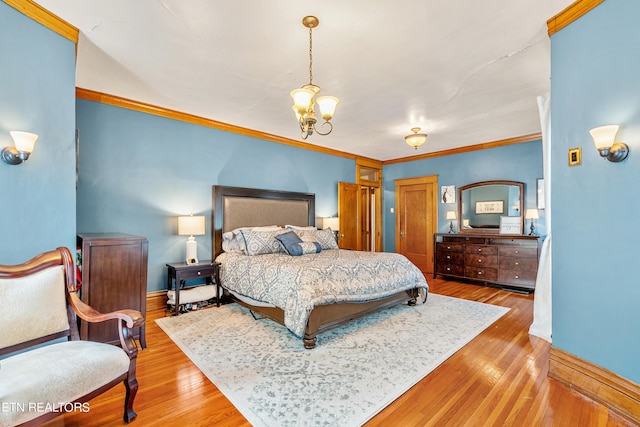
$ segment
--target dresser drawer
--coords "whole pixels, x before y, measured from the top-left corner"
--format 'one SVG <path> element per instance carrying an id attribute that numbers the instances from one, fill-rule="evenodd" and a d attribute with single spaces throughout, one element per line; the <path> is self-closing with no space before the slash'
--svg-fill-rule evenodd
<path id="1" fill-rule="evenodd" d="M 510 285 L 525 287 L 533 289 L 535 286 L 537 271 L 525 271 L 503 270 L 499 270 L 498 281 L 505 284 L 512 284 Z"/>
<path id="2" fill-rule="evenodd" d="M 436 256 L 436 260 L 438 264 L 443 263 L 451 263 L 462 264 L 464 260 L 464 254 L 461 252 L 448 252 L 437 252 Z"/>
<path id="3" fill-rule="evenodd" d="M 537 248 L 527 247 L 513 246 L 509 246 L 505 245 L 499 247 L 499 255 L 502 257 L 522 257 L 537 258 Z"/>
<path id="4" fill-rule="evenodd" d="M 498 251 L 498 246 L 478 245 L 473 245 L 469 244 L 465 246 L 465 254 L 474 254 L 493 255 L 497 255 Z"/>
<path id="5" fill-rule="evenodd" d="M 460 264 L 452 264 L 444 263 L 442 264 L 438 263 L 436 269 L 436 274 L 444 275 L 448 275 L 463 276 L 464 274 L 464 267 Z"/>
<path id="6" fill-rule="evenodd" d="M 527 271 L 536 271 L 537 269 L 538 262 L 537 258 L 529 258 L 511 257 L 507 257 L 501 256 L 499 260 L 499 266 L 500 270 Z"/>
<path id="7" fill-rule="evenodd" d="M 436 243 L 437 251 L 438 252 L 443 251 L 462 252 L 463 250 L 463 244 L 461 243 L 440 242 Z"/>
<path id="8" fill-rule="evenodd" d="M 468 252 L 465 256 L 465 266 L 473 267 L 498 268 L 498 259 L 497 255 L 490 255 L 481 253 L 477 254 L 468 254 Z"/>
<path id="9" fill-rule="evenodd" d="M 496 268 L 489 268 L 475 267 L 465 266 L 465 276 L 471 278 L 490 281 L 496 281 L 498 276 Z"/>

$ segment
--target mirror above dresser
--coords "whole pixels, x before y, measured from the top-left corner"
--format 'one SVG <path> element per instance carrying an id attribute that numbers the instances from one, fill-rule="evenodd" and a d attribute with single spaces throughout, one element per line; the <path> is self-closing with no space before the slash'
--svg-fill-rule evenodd
<path id="1" fill-rule="evenodd" d="M 458 193 L 458 214 L 460 229 L 459 233 L 479 233 L 500 234 L 501 217 L 509 217 L 516 220 L 516 228 L 519 223 L 519 230 L 518 234 L 522 235 L 524 228 L 524 182 L 501 180 L 493 180 L 473 183 L 460 187 Z"/>

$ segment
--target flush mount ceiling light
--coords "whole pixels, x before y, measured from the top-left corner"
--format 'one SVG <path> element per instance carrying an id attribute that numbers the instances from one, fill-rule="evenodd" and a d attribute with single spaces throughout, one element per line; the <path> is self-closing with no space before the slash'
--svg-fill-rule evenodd
<path id="1" fill-rule="evenodd" d="M 336 107 L 339 101 L 337 97 L 331 96 L 322 96 L 317 99 L 318 106 L 323 120 L 322 127 L 328 126 L 328 130 L 324 132 L 320 132 L 316 127 L 317 119 L 315 116 L 314 106 L 316 101 L 314 97 L 320 93 L 320 87 L 313 84 L 313 80 L 312 67 L 313 63 L 312 50 L 312 29 L 319 25 L 319 20 L 314 16 L 307 16 L 302 19 L 302 24 L 309 29 L 309 83 L 298 89 L 292 90 L 290 94 L 294 102 L 293 109 L 301 129 L 301 138 L 306 140 L 311 135 L 315 132 L 321 135 L 328 135 L 333 130 L 333 126 L 330 122 L 335 112 Z"/>
<path id="2" fill-rule="evenodd" d="M 427 134 L 417 133 L 422 129 L 418 127 L 413 127 L 415 128 L 411 128 L 412 134 L 404 137 L 407 144 L 417 150 L 419 146 L 425 143 L 427 139 Z"/>

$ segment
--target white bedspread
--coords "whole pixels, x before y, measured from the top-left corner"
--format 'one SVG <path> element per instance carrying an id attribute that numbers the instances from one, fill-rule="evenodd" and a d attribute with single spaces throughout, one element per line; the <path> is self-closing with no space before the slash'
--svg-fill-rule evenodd
<path id="1" fill-rule="evenodd" d="M 285 326 L 298 337 L 303 337 L 309 315 L 314 306 L 342 302 L 364 302 L 385 298 L 400 291 L 421 287 L 425 292 L 421 293 L 425 299 L 428 287 L 425 277 L 419 269 L 404 256 L 394 253 L 341 250 L 324 250 L 319 253 L 295 257 L 283 254 L 269 254 L 250 256 L 238 253 L 223 253 L 215 259 L 221 263 L 220 276 L 222 286 L 235 292 L 256 300 L 272 304 L 284 310 L 285 314 Z"/>

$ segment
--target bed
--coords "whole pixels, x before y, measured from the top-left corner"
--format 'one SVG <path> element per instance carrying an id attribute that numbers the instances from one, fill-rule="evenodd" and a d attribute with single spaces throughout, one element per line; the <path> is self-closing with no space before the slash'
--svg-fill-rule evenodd
<path id="1" fill-rule="evenodd" d="M 213 185 L 212 244 L 215 260 L 220 263 L 220 281 L 226 296 L 260 316 L 269 318 L 283 325 L 302 340 L 305 348 L 310 349 L 316 346 L 318 335 L 353 320 L 399 304 L 414 305 L 425 301 L 428 291 L 428 286 L 423 274 L 407 259 L 400 254 L 339 250 L 330 230 L 315 230 L 315 194 Z M 292 256 L 287 252 L 292 249 L 306 251 L 300 256 Z M 242 242 L 243 248 L 236 247 L 234 242 Z M 288 244 L 290 238 L 297 239 L 293 245 Z"/>

